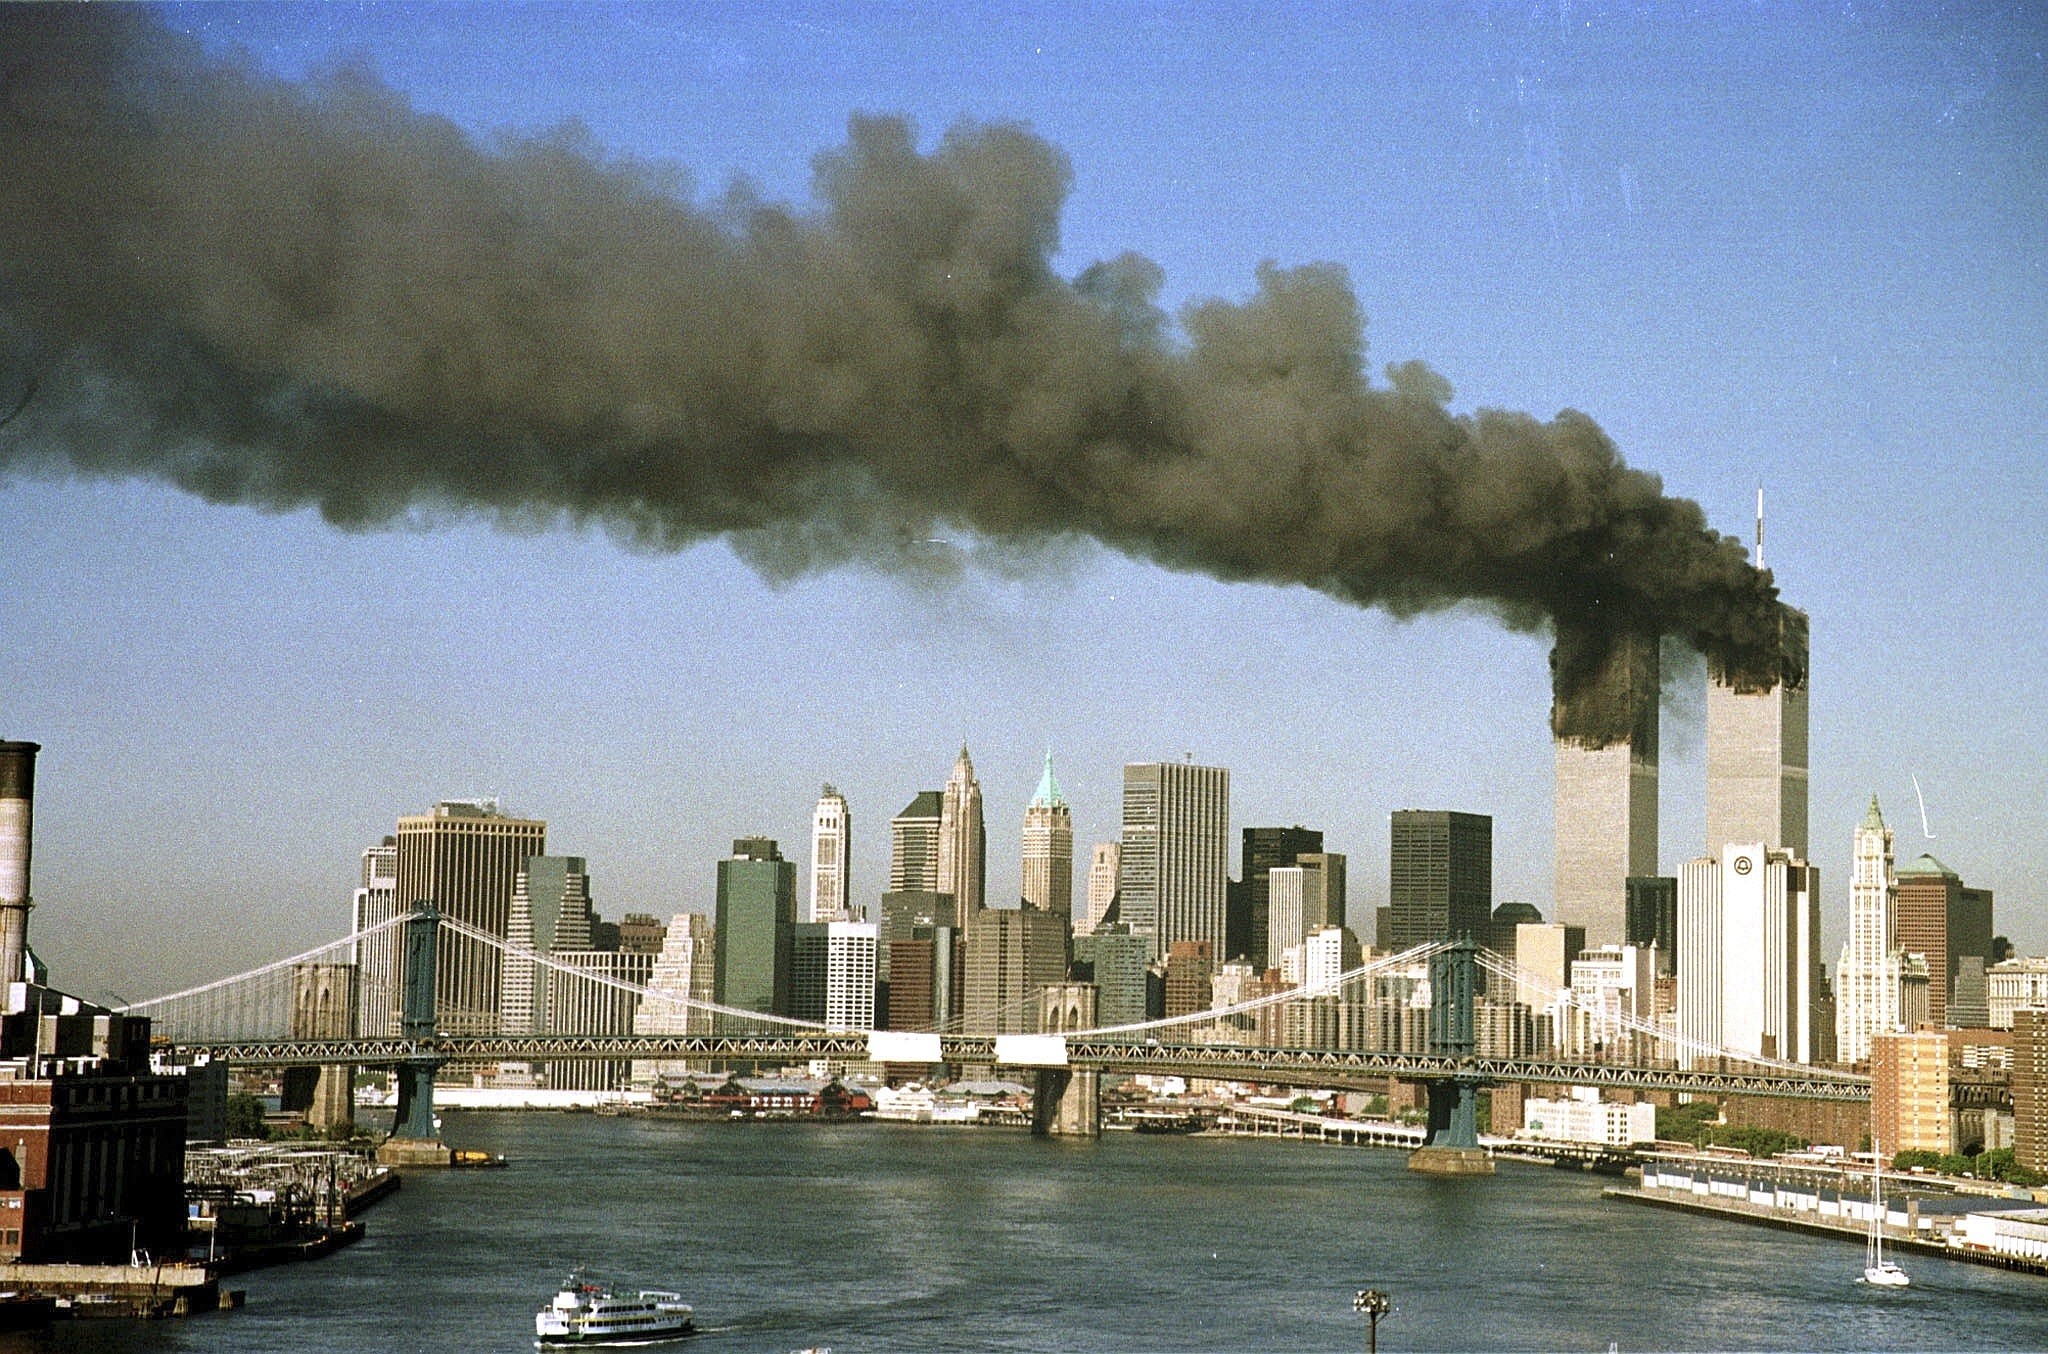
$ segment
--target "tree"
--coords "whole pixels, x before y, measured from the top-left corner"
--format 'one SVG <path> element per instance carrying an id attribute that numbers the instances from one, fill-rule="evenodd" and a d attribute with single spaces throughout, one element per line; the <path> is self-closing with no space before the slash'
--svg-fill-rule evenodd
<path id="1" fill-rule="evenodd" d="M 238 1093 L 229 1096 L 226 1105 L 226 1129 L 228 1138 L 265 1139 L 270 1135 L 264 1121 L 265 1110 L 262 1101 L 253 1094 Z"/>

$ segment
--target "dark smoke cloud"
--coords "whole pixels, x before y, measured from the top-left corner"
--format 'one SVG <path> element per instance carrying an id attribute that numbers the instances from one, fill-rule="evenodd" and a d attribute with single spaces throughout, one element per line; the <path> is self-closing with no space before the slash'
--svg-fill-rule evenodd
<path id="1" fill-rule="evenodd" d="M 294 85 L 204 54 L 135 7 L 0 8 L 0 361 L 36 395 L 0 437 L 0 471 L 164 479 L 215 502 L 318 510 L 338 527 L 369 528 L 439 512 L 484 513 L 512 527 L 589 522 L 652 550 L 721 536 L 769 577 L 854 561 L 888 567 L 912 544 L 962 528 L 1016 551 L 1086 537 L 1171 568 L 1305 586 L 1404 616 L 1470 601 L 1519 629 L 1555 628 L 1559 730 L 1598 742 L 1626 731 L 1574 702 L 1619 635 L 1672 633 L 1724 671 L 1769 685 L 1785 666 L 1775 588 L 1692 502 L 1668 497 L 1584 414 L 1448 413 L 1446 383 L 1418 363 L 1367 379 L 1360 307 L 1338 267 L 1261 268 L 1250 300 L 1191 304 L 1173 326 L 1158 307 L 1160 269 L 1128 254 L 1064 280 L 1050 269 L 1071 170 L 1057 149 L 1013 125 L 959 125 L 927 154 L 900 119 L 855 117 L 845 145 L 816 159 L 816 208 L 801 211 L 733 193 L 700 207 L 673 174 L 608 158 L 573 132 L 484 146 L 357 72 Z"/>

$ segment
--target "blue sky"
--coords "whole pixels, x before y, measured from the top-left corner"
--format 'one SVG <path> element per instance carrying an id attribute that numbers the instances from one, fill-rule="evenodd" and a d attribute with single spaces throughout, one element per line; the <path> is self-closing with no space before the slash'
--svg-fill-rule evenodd
<path id="1" fill-rule="evenodd" d="M 2028 7 L 1913 5 L 1084 6 L 266 5 L 164 6 L 168 24 L 293 79 L 350 60 L 481 140 L 578 123 L 604 152 L 678 166 L 700 200 L 744 177 L 766 198 L 808 204 L 812 157 L 843 142 L 850 112 L 906 113 L 928 145 L 959 119 L 1022 121 L 1072 160 L 1058 271 L 1135 249 L 1165 271 L 1164 303 L 1248 294 L 1260 261 L 1341 263 L 1366 311 L 1369 364 L 1422 359 L 1451 382 L 1457 408 L 1581 409 L 1723 531 L 1747 536 L 1758 483 L 1769 497 L 1768 564 L 1814 625 L 1812 852 L 1823 873 L 1830 964 L 1844 932 L 1849 834 L 1875 790 L 1909 859 L 1924 848 L 1998 895 L 1997 928 L 2034 953 L 2048 948 L 2048 753 L 2043 748 L 2048 362 L 2048 18 Z M 1077 854 L 1115 834 L 1122 763 L 1189 755 L 1232 768 L 1235 824 L 1309 823 L 1350 856 L 1354 909 L 1384 901 L 1388 812 L 1449 807 L 1495 815 L 1495 898 L 1551 905 L 1547 642 L 1458 611 L 1401 623 L 1306 592 L 1177 575 L 1088 546 L 934 583 L 844 569 L 768 586 L 717 542 L 666 555 L 632 552 L 587 529 L 503 533 L 473 519 L 350 535 L 300 514 L 212 506 L 150 483 L 15 476 L 0 495 L 0 556 L 11 642 L 0 660 L 0 735 L 42 741 L 32 940 L 73 988 L 138 997 L 340 935 L 359 850 L 437 798 L 489 794 L 550 823 L 551 849 L 588 856 L 605 914 L 707 907 L 716 859 L 736 836 L 767 832 L 800 857 L 819 782 L 834 781 L 852 804 L 857 895 L 883 887 L 887 819 L 970 744 L 988 797 L 991 897 L 1015 889 L 1020 818 L 1048 745 L 1076 813 Z M 1701 849 L 1700 702 L 1677 692 L 1665 721 L 1663 868 Z"/>

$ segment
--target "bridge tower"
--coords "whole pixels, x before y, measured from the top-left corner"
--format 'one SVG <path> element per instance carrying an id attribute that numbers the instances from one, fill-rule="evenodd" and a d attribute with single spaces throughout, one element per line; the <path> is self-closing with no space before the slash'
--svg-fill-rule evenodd
<path id="1" fill-rule="evenodd" d="M 436 1038 L 435 988 L 439 913 L 431 899 L 420 902 L 401 924 L 400 1036 L 415 1050 L 396 1065 L 397 1096 L 396 1117 L 391 1136 L 379 1149 L 379 1161 L 392 1165 L 448 1165 L 453 1154 L 439 1136 L 434 1115 L 434 1087 L 436 1072 L 444 1060 L 431 1051 Z"/>
<path id="2" fill-rule="evenodd" d="M 1045 1067 L 1037 1068 L 1032 1131 L 1037 1136 L 1097 1137 L 1101 1134 L 1099 1094 L 1101 1073 L 1095 1068 Z M 1062 983 L 1048 986 L 1040 992 L 1038 1031 L 1050 1035 L 1089 1029 L 1096 1024 L 1098 988 L 1095 983 Z"/>
<path id="3" fill-rule="evenodd" d="M 1424 1146 L 1409 1157 L 1411 1171 L 1442 1175 L 1491 1175 L 1494 1163 L 1479 1145 L 1477 1135 L 1476 1091 L 1484 1080 L 1473 1073 L 1458 1071 L 1426 1082 L 1429 1136 Z M 1476 1053 L 1474 1002 L 1476 987 L 1476 944 L 1467 934 L 1430 959 L 1431 1007 L 1427 1052 L 1431 1056 L 1466 1061 Z"/>

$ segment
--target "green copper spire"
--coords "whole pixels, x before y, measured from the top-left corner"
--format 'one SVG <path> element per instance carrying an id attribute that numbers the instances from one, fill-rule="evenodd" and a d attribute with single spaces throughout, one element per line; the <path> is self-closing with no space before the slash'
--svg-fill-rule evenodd
<path id="1" fill-rule="evenodd" d="M 1066 801 L 1053 773 L 1051 753 L 1047 750 L 1042 777 L 1031 801 L 1031 806 L 1064 806 Z"/>
<path id="2" fill-rule="evenodd" d="M 1877 795 L 1873 792 L 1868 810 L 1862 824 L 1863 829 L 1873 831 L 1882 831 L 1885 825 L 1882 818 Z"/>

